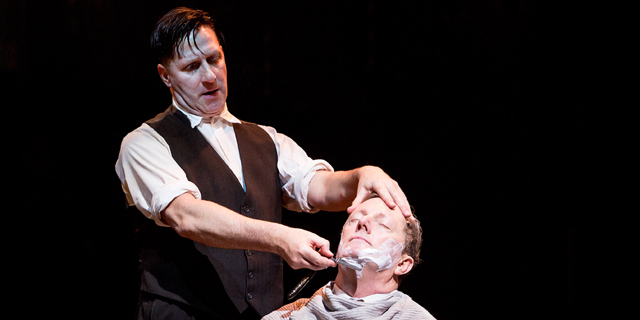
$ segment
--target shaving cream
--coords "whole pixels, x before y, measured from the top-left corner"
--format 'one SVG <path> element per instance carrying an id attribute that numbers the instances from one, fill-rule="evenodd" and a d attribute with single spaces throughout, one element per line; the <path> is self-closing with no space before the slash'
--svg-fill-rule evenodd
<path id="1" fill-rule="evenodd" d="M 392 268 L 401 257 L 404 246 L 401 244 L 390 238 L 381 244 L 379 248 L 368 248 L 360 250 L 354 249 L 348 246 L 343 247 L 342 237 L 339 245 L 338 252 L 342 259 L 352 263 L 361 265 L 364 271 L 365 264 L 369 262 L 376 264 L 378 268 L 376 272 L 380 272 Z M 362 270 L 356 272 L 358 278 L 362 278 Z"/>

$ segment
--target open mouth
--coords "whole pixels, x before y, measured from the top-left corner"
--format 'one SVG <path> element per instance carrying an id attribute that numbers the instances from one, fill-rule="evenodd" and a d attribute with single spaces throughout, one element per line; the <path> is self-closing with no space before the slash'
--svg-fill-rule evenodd
<path id="1" fill-rule="evenodd" d="M 216 90 L 212 90 L 204 93 L 203 95 L 210 96 L 216 95 L 219 91 L 219 89 L 214 89 Z"/>

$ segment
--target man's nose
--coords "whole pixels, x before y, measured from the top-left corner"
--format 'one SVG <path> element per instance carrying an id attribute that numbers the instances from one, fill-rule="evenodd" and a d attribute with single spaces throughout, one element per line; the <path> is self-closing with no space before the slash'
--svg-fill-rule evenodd
<path id="1" fill-rule="evenodd" d="M 217 78 L 214 72 L 214 70 L 212 66 L 207 63 L 203 63 L 205 64 L 202 64 L 202 81 L 205 82 L 212 82 L 216 80 Z"/>
<path id="2" fill-rule="evenodd" d="M 371 229 L 370 223 L 370 219 L 367 218 L 367 216 L 363 216 L 358 222 L 357 229 L 356 231 L 360 231 L 361 230 L 367 233 L 369 233 Z"/>

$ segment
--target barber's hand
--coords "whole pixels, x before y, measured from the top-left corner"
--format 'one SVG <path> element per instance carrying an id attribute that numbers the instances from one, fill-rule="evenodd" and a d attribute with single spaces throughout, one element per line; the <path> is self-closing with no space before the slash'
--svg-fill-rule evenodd
<path id="1" fill-rule="evenodd" d="M 351 214 L 360 203 L 362 203 L 363 199 L 372 192 L 376 192 L 381 199 L 386 203 L 389 208 L 394 209 L 397 205 L 405 217 L 411 217 L 412 215 L 411 209 L 407 199 L 404 193 L 397 182 L 389 177 L 382 169 L 372 166 L 365 166 L 358 169 L 359 180 L 357 190 L 357 194 L 351 206 L 347 209 L 347 213 Z"/>
<path id="2" fill-rule="evenodd" d="M 334 267 L 337 265 L 330 259 L 333 255 L 329 248 L 329 241 L 315 234 L 302 229 L 292 228 L 287 228 L 287 230 L 281 234 L 281 241 L 278 254 L 288 263 L 290 267 L 297 270 L 304 268 L 314 270 L 321 270 L 330 267 Z"/>

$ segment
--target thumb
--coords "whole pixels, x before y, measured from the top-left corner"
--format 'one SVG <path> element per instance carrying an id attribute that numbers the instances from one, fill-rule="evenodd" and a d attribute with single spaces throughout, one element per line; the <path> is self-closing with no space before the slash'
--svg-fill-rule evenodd
<path id="1" fill-rule="evenodd" d="M 327 259 L 334 256 L 330 249 L 330 245 L 329 241 L 323 238 L 319 237 L 313 241 L 318 254 L 321 258 L 313 263 L 316 265 L 321 266 L 325 268 L 327 267 L 331 267 L 335 266 L 332 260 Z"/>
<path id="2" fill-rule="evenodd" d="M 334 255 L 333 254 L 330 250 L 330 242 L 322 237 L 316 236 L 316 238 L 312 240 L 313 244 L 313 246 L 319 254 L 325 257 L 331 257 Z"/>
<path id="3" fill-rule="evenodd" d="M 329 245 L 327 245 L 325 246 L 319 247 L 318 253 L 319 252 L 322 256 L 327 257 L 329 258 L 334 256 L 334 255 L 330 250 Z"/>

